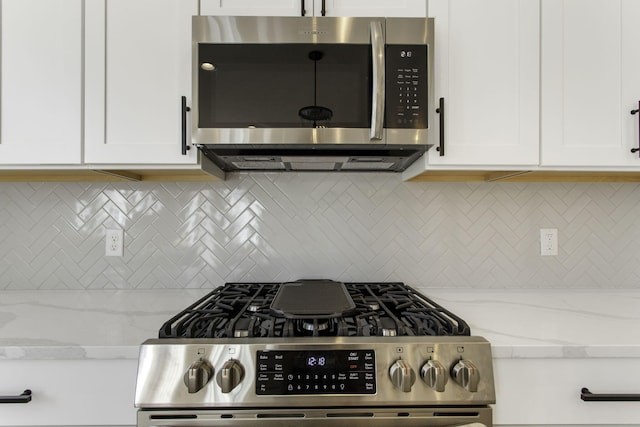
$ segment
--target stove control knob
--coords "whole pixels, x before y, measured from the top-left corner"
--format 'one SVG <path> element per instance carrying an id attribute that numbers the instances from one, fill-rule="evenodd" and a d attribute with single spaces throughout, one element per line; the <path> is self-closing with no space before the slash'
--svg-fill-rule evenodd
<path id="1" fill-rule="evenodd" d="M 430 359 L 422 366 L 420 374 L 422 378 L 429 387 L 438 392 L 443 392 L 445 389 L 445 385 L 447 381 L 446 371 L 443 365 L 439 361 Z"/>
<path id="2" fill-rule="evenodd" d="M 242 365 L 236 360 L 231 359 L 226 362 L 218 373 L 216 379 L 218 384 L 221 388 L 222 393 L 228 393 L 232 391 L 236 386 L 238 386 L 243 379 L 244 375 L 244 369 Z"/>
<path id="3" fill-rule="evenodd" d="M 392 382 L 394 386 L 398 388 L 404 392 L 410 392 L 413 384 L 415 383 L 416 377 L 415 373 L 407 361 L 400 359 L 394 362 L 390 368 L 389 373 Z"/>
<path id="4" fill-rule="evenodd" d="M 188 393 L 195 393 L 202 389 L 211 379 L 213 375 L 213 368 L 207 360 L 199 359 L 191 364 L 184 376 L 184 381 L 188 389 Z"/>
<path id="5" fill-rule="evenodd" d="M 452 376 L 457 383 L 470 392 L 476 392 L 478 388 L 479 378 L 479 372 L 475 365 L 469 360 L 461 360 L 452 367 Z"/>

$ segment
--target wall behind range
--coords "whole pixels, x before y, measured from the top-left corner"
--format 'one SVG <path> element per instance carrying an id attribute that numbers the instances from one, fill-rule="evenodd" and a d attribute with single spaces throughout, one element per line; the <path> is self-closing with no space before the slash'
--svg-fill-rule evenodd
<path id="1" fill-rule="evenodd" d="M 403 183 L 399 174 L 234 174 L 224 183 L 0 183 L 0 289 L 212 288 L 229 281 L 285 281 L 300 278 L 327 278 L 346 281 L 402 281 L 415 287 L 486 288 L 640 288 L 640 184 L 579 183 Z M 559 256 L 539 256 L 539 228 L 559 228 Z M 105 257 L 105 229 L 122 228 L 125 232 L 124 257 Z"/>

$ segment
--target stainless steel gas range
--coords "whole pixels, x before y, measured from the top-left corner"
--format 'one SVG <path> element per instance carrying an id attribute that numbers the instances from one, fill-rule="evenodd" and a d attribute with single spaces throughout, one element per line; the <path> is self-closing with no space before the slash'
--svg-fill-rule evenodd
<path id="1" fill-rule="evenodd" d="M 324 426 L 397 426 L 399 421 L 404 426 L 492 426 L 491 404 L 495 402 L 491 347 L 485 339 L 471 335 L 468 325 L 460 318 L 403 283 L 346 283 L 323 280 L 302 280 L 288 283 L 228 283 L 216 289 L 165 323 L 160 329 L 159 338 L 145 341 L 140 351 L 135 403 L 138 408 L 138 426 L 283 426 L 287 425 Z"/>

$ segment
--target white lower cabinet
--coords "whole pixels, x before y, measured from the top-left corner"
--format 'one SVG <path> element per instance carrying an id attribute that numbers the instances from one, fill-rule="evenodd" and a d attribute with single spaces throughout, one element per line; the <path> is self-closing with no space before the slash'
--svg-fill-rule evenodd
<path id="1" fill-rule="evenodd" d="M 86 426 L 90 425 L 111 426 L 132 426 L 136 424 L 136 411 L 134 407 L 134 398 L 137 360 L 0 360 L 0 396 L 17 396 L 27 389 L 32 390 L 32 401 L 28 403 L 0 404 L 0 426 Z"/>
<path id="2" fill-rule="evenodd" d="M 640 372 L 640 358 L 521 359 L 494 359 L 494 369 L 497 402 L 494 406 L 494 424 L 498 426 L 535 425 L 556 426 L 574 425 L 587 426 L 640 426 L 640 402 L 584 402 L 580 397 L 582 388 L 587 387 L 593 394 L 640 394 L 640 384 L 637 373 Z"/>

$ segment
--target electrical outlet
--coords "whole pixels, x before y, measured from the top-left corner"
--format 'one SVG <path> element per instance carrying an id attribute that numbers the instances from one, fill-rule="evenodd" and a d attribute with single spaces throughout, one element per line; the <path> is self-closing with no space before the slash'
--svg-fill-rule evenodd
<path id="1" fill-rule="evenodd" d="M 111 229 L 106 231 L 106 241 L 105 256 L 115 256 L 119 257 L 123 256 L 123 241 L 124 233 L 122 229 Z"/>
<path id="2" fill-rule="evenodd" d="M 540 256 L 558 256 L 558 229 L 540 229 Z"/>

